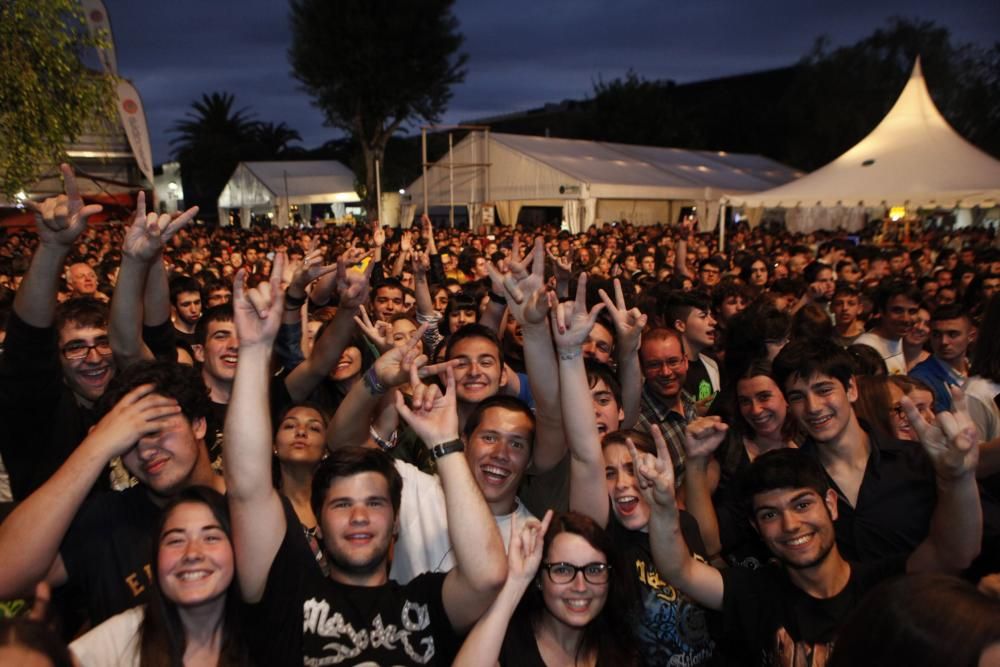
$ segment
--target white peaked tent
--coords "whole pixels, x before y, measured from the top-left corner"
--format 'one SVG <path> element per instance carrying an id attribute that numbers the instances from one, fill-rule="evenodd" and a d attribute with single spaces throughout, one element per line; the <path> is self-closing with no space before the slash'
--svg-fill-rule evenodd
<path id="1" fill-rule="evenodd" d="M 697 206 L 700 215 L 714 222 L 722 192 L 750 192 L 787 182 L 802 173 L 760 155 L 733 154 L 722 151 L 701 151 L 519 135 L 473 132 L 456 144 L 450 153 L 428 168 L 426 183 L 429 206 L 468 206 L 470 221 L 479 222 L 486 202 L 495 205 L 500 225 L 514 225 L 523 206 L 562 207 L 563 218 L 574 233 L 587 229 L 595 221 L 627 220 L 639 225 L 676 220 L 682 206 Z M 403 219 L 411 219 L 413 212 L 422 208 L 425 183 L 423 175 L 405 190 L 409 196 Z"/>
<path id="2" fill-rule="evenodd" d="M 1000 199 L 1000 162 L 967 142 L 945 120 L 934 104 L 928 91 L 918 58 L 908 82 L 893 107 L 873 131 L 856 145 L 831 163 L 793 182 L 755 194 L 727 194 L 723 203 L 731 206 L 796 208 L 801 207 L 853 207 L 964 208 L 996 205 Z"/>
<path id="3" fill-rule="evenodd" d="M 245 227 L 249 227 L 252 214 L 274 214 L 274 223 L 281 228 L 289 224 L 289 206 L 298 205 L 303 211 L 303 217 L 309 219 L 308 208 L 313 204 L 333 204 L 335 209 L 346 204 L 360 201 L 354 189 L 355 176 L 352 170 L 337 161 L 289 161 L 255 162 L 240 162 L 218 198 L 219 218 L 220 222 L 228 221 L 228 210 L 239 210 L 241 223 Z"/>

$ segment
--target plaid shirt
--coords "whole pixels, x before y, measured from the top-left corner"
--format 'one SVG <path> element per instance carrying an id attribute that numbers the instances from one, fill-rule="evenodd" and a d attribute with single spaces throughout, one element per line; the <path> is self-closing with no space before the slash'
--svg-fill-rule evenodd
<path id="1" fill-rule="evenodd" d="M 678 486 L 682 481 L 685 468 L 685 455 L 684 442 L 686 425 L 696 417 L 694 397 L 685 390 L 681 390 L 680 398 L 683 414 L 679 413 L 672 407 L 666 406 L 660 398 L 643 386 L 640 408 L 640 416 L 635 426 L 636 430 L 650 434 L 653 423 L 659 426 L 670 452 L 675 468 L 675 482 Z"/>

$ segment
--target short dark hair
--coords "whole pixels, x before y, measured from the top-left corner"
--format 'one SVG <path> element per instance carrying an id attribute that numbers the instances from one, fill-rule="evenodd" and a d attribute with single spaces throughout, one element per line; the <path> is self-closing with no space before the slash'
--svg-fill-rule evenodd
<path id="1" fill-rule="evenodd" d="M 466 438 L 470 438 L 480 424 L 486 411 L 492 408 L 499 408 L 514 412 L 518 412 L 527 416 L 531 422 L 533 435 L 532 440 L 532 450 L 534 443 L 534 435 L 536 423 L 536 418 L 530 407 L 523 401 L 516 397 L 505 395 L 494 395 L 479 402 L 470 414 L 463 429 L 463 434 Z"/>
<path id="2" fill-rule="evenodd" d="M 612 393 L 618 405 L 622 406 L 622 395 L 621 386 L 614 371 L 607 365 L 588 358 L 585 362 L 585 366 L 588 384 L 590 388 L 594 387 L 598 381 L 603 381 L 608 388 Z"/>
<path id="3" fill-rule="evenodd" d="M 83 327 L 107 329 L 109 324 L 109 309 L 108 305 L 92 297 L 87 296 L 68 299 L 57 306 L 54 315 L 54 327 L 57 332 L 70 323 Z"/>
<path id="4" fill-rule="evenodd" d="M 972 319 L 967 310 L 958 302 L 953 304 L 947 304 L 940 306 L 933 311 L 930 322 L 959 319 L 965 319 L 971 323 Z"/>
<path id="5" fill-rule="evenodd" d="M 911 281 L 902 279 L 894 279 L 886 282 L 881 285 L 877 291 L 875 297 L 875 306 L 876 312 L 885 313 L 889 303 L 892 299 L 898 296 L 902 296 L 912 301 L 917 304 L 921 304 L 922 296 L 919 290 Z"/>
<path id="6" fill-rule="evenodd" d="M 207 338 L 209 324 L 216 322 L 234 322 L 234 313 L 232 303 L 230 302 L 212 307 L 204 311 L 201 317 L 195 325 L 194 336 L 194 343 L 200 345 L 204 345 Z"/>
<path id="7" fill-rule="evenodd" d="M 826 270 L 832 270 L 832 267 L 825 263 L 817 260 L 816 260 L 809 263 L 803 270 L 803 281 L 808 284 L 815 282 L 818 278 L 821 271 Z"/>
<path id="8" fill-rule="evenodd" d="M 319 464 L 313 478 L 310 503 L 314 513 L 318 517 L 322 516 L 322 511 L 329 488 L 337 479 L 351 476 L 366 472 L 374 472 L 382 475 L 387 481 L 394 516 L 398 517 L 400 507 L 403 481 L 395 466 L 392 458 L 380 450 L 357 446 L 347 446 L 335 450 Z"/>
<path id="9" fill-rule="evenodd" d="M 775 379 L 782 391 L 786 391 L 786 385 L 790 378 L 797 377 L 807 379 L 817 374 L 835 378 L 847 389 L 855 372 L 855 367 L 850 355 L 841 346 L 829 339 L 798 339 L 791 341 L 783 347 L 774 360 L 772 367 Z"/>
<path id="10" fill-rule="evenodd" d="M 208 389 L 199 372 L 190 366 L 179 364 L 171 360 L 138 361 L 116 374 L 97 403 L 95 410 L 99 417 L 104 415 L 127 394 L 143 384 L 154 384 L 154 392 L 158 395 L 176 400 L 184 416 L 190 421 L 208 416 L 211 403 Z"/>
<path id="11" fill-rule="evenodd" d="M 742 473 L 739 481 L 742 497 L 750 503 L 755 495 L 779 489 L 790 489 L 807 488 L 815 491 L 823 497 L 831 487 L 825 471 L 816 459 L 799 448 L 782 448 L 764 453 L 755 459 Z"/>
<path id="12" fill-rule="evenodd" d="M 686 321 L 694 309 L 701 310 L 707 313 L 711 311 L 711 300 L 707 294 L 698 291 L 686 292 L 673 290 L 665 293 L 660 306 L 660 310 L 668 327 L 673 328 L 677 320 Z"/>
<path id="13" fill-rule="evenodd" d="M 404 286 L 398 278 L 392 277 L 385 277 L 374 285 L 371 290 L 371 295 L 373 300 L 378 290 L 384 288 L 398 289 L 401 293 L 404 289 Z"/>
<path id="14" fill-rule="evenodd" d="M 491 329 L 479 323 L 473 323 L 461 327 L 457 330 L 448 338 L 445 350 L 445 358 L 450 360 L 455 345 L 464 340 L 476 338 L 484 339 L 492 343 L 496 348 L 499 362 L 501 366 L 504 364 L 503 354 L 501 345 L 496 333 Z"/>
<path id="15" fill-rule="evenodd" d="M 182 275 L 172 279 L 169 286 L 170 298 L 171 303 L 175 306 L 180 295 L 185 292 L 195 292 L 201 295 L 202 286 L 196 279 L 191 277 Z"/>

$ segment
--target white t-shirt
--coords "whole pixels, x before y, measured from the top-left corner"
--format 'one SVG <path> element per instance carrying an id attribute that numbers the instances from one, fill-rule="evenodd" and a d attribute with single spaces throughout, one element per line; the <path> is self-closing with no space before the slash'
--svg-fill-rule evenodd
<path id="1" fill-rule="evenodd" d="M 994 397 L 1000 393 L 1000 385 L 980 376 L 974 376 L 967 379 L 963 386 L 970 414 L 984 440 L 991 440 L 1000 436 L 1000 410 L 997 406 Z"/>
<path id="2" fill-rule="evenodd" d="M 72 642 L 69 647 L 81 667 L 140 667 L 140 643 L 139 630 L 144 618 L 145 606 L 137 606 L 110 618 Z"/>
<path id="3" fill-rule="evenodd" d="M 877 350 L 885 362 L 890 375 L 905 375 L 907 370 L 905 357 L 903 352 L 902 339 L 893 340 L 884 338 L 871 331 L 858 336 L 852 344 L 864 344 L 872 347 Z"/>
<path id="4" fill-rule="evenodd" d="M 423 572 L 447 572 L 456 565 L 448 533 L 447 511 L 444 492 L 439 479 L 404 461 L 395 460 L 395 466 L 404 481 L 399 515 L 400 531 L 394 548 L 390 574 L 391 579 L 404 585 Z M 518 499 L 514 513 L 495 516 L 506 551 L 509 543 L 511 517 L 516 515 L 519 525 L 534 517 Z"/>

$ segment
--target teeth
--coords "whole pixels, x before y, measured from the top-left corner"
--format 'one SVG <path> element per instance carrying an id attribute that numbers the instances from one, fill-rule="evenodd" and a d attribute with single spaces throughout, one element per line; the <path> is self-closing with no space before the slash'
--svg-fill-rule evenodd
<path id="1" fill-rule="evenodd" d="M 511 475 L 511 472 L 494 466 L 483 466 L 482 468 L 483 472 L 489 475 L 499 477 L 505 479 Z"/>
<path id="2" fill-rule="evenodd" d="M 573 599 L 568 599 L 564 601 L 567 606 L 574 609 L 581 610 L 588 608 L 590 605 L 590 600 L 588 599 L 583 600 Z"/>
<path id="3" fill-rule="evenodd" d="M 616 502 L 620 505 L 632 505 L 638 503 L 638 497 L 634 496 L 623 496 L 618 498 Z"/>
<path id="4" fill-rule="evenodd" d="M 199 580 L 209 576 L 209 573 L 204 571 L 199 571 L 195 572 L 185 572 L 176 576 L 183 581 L 188 581 Z"/>
<path id="5" fill-rule="evenodd" d="M 811 534 L 807 534 L 798 538 L 796 538 L 787 542 L 790 546 L 798 546 L 806 543 L 812 538 Z"/>

